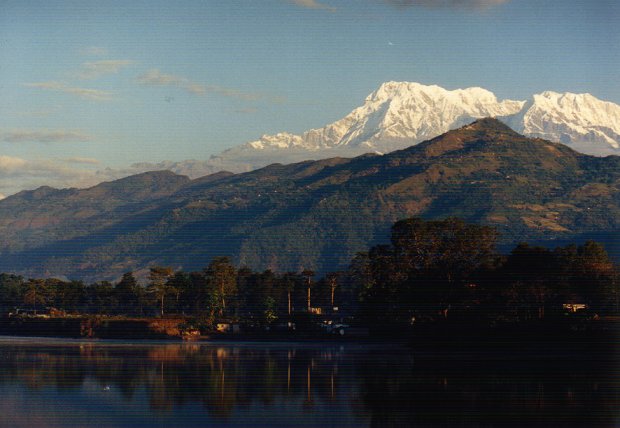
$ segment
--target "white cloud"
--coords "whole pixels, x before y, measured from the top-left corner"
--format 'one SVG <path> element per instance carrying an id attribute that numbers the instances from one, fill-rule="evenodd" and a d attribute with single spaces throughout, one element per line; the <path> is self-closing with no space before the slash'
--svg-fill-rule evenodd
<path id="1" fill-rule="evenodd" d="M 289 0 L 289 2 L 301 7 L 312 9 L 321 9 L 330 11 L 334 13 L 337 9 L 334 7 L 329 6 L 323 3 L 321 3 L 315 0 Z"/>
<path id="2" fill-rule="evenodd" d="M 47 160 L 28 160 L 16 157 L 6 156 L 0 156 L 0 193 L 7 195 L 13 194 L 23 190 L 34 189 L 44 185 L 57 188 L 78 187 L 86 187 L 100 182 L 94 171 L 81 168 L 75 168 L 67 165 L 65 161 Z"/>
<path id="3" fill-rule="evenodd" d="M 194 95 L 205 95 L 206 89 L 203 85 L 193 82 L 184 77 L 163 73 L 157 69 L 151 69 L 137 77 L 137 83 L 148 86 L 171 86 L 178 87 Z"/>
<path id="4" fill-rule="evenodd" d="M 104 181 L 111 181 L 157 168 L 135 165 L 118 169 L 107 168 L 103 169 L 95 169 L 99 163 L 97 159 L 76 157 L 61 159 L 26 159 L 4 155 L 0 155 L 0 195 L 11 195 L 23 190 L 31 190 L 43 186 L 48 186 L 59 189 L 68 188 L 87 188 L 98 184 Z"/>
<path id="5" fill-rule="evenodd" d="M 25 83 L 24 86 L 47 90 L 56 91 L 78 96 L 78 97 L 94 101 L 109 101 L 114 97 L 112 92 L 95 89 L 75 87 L 70 86 L 63 82 L 53 81 L 45 82 Z"/>
<path id="6" fill-rule="evenodd" d="M 95 140 L 93 136 L 84 133 L 80 131 L 66 130 L 21 130 L 0 131 L 0 141 L 12 143 L 31 142 L 53 143 L 58 142 L 82 142 Z"/>
<path id="7" fill-rule="evenodd" d="M 101 61 L 87 62 L 83 63 L 78 74 L 78 78 L 86 80 L 91 79 L 95 79 L 104 75 L 115 74 L 124 67 L 134 64 L 134 61 L 130 60 L 99 60 Z"/>
<path id="8" fill-rule="evenodd" d="M 164 161 L 157 163 L 142 162 L 133 164 L 122 168 L 98 168 L 99 163 L 96 159 L 79 157 L 59 159 L 40 159 L 30 160 L 14 157 L 0 155 L 0 194 L 11 195 L 23 190 L 29 190 L 44 186 L 48 186 L 59 189 L 68 188 L 86 188 L 94 186 L 102 182 L 115 180 L 148 171 L 165 170 L 170 170 L 176 173 L 195 178 L 226 169 L 232 169 L 227 165 L 221 164 L 213 165 L 207 161 L 190 160 L 181 162 Z M 241 170 L 245 171 L 250 170 L 249 166 L 244 166 Z"/>
<path id="9" fill-rule="evenodd" d="M 205 87 L 203 85 L 195 83 L 191 83 L 191 84 L 184 85 L 183 88 L 184 89 L 188 92 L 197 95 L 205 95 L 206 91 Z"/>
<path id="10" fill-rule="evenodd" d="M 138 77 L 137 80 L 140 83 L 145 85 L 162 86 L 180 86 L 192 83 L 186 78 L 169 74 L 162 73 L 157 69 L 151 69 L 146 72 Z"/>
<path id="11" fill-rule="evenodd" d="M 94 158 L 74 157 L 69 158 L 65 159 L 65 162 L 70 163 L 77 164 L 98 165 L 100 164 L 100 161 Z"/>
<path id="12" fill-rule="evenodd" d="M 223 87 L 215 85 L 205 85 L 194 82 L 184 77 L 170 74 L 166 74 L 157 69 L 151 69 L 139 76 L 136 80 L 139 84 L 147 86 L 168 86 L 177 87 L 186 91 L 194 95 L 204 96 L 208 94 L 215 94 L 226 97 L 239 99 L 247 101 L 255 101 L 261 99 L 268 98 L 273 102 L 282 102 L 283 98 L 269 97 L 258 93 L 244 92 L 236 89 Z"/>
<path id="13" fill-rule="evenodd" d="M 26 165 L 27 161 L 21 158 L 14 157 L 2 155 L 0 155 L 0 173 L 12 172 L 13 171 L 18 170 L 22 168 Z"/>

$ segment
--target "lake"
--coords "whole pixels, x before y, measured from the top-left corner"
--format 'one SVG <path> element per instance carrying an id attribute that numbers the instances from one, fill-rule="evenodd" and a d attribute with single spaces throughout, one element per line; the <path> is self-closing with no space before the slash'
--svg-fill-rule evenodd
<path id="1" fill-rule="evenodd" d="M 253 426 L 286 427 L 290 426 L 325 427 L 403 426 L 448 427 L 512 426 L 579 427 L 618 426 L 620 402 L 617 367 L 603 363 L 554 358 L 528 361 L 518 358 L 483 358 L 452 353 L 432 354 L 394 345 L 333 344 L 219 343 L 140 343 L 20 338 L 0 337 L 0 425 L 14 427 L 122 427 Z"/>

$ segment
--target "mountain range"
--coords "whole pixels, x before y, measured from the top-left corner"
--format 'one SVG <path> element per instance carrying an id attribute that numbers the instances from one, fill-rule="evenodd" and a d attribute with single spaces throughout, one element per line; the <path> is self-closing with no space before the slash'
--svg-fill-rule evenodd
<path id="1" fill-rule="evenodd" d="M 582 153 L 600 156 L 620 153 L 620 105 L 603 101 L 589 94 L 560 93 L 548 91 L 533 95 L 528 101 L 500 100 L 491 92 L 478 87 L 464 89 L 448 90 L 435 85 L 424 85 L 412 82 L 386 82 L 366 98 L 363 104 L 341 119 L 322 128 L 309 130 L 300 135 L 283 132 L 273 135 L 264 135 L 259 139 L 226 150 L 205 161 L 194 160 L 137 165 L 141 170 L 166 169 L 195 178 L 222 170 L 245 172 L 276 162 L 289 163 L 312 159 L 322 159 L 339 156 L 352 157 L 369 152 L 385 153 L 404 148 L 460 127 L 478 118 L 495 117 L 524 135 L 562 143 Z"/>
<path id="2" fill-rule="evenodd" d="M 507 249 L 519 241 L 558 243 L 590 237 L 605 237 L 611 255 L 620 256 L 617 239 L 620 228 L 620 156 L 595 157 L 576 152 L 566 145 L 521 135 L 497 119 L 484 118 L 418 144 L 410 137 L 410 147 L 385 154 L 365 154 L 352 158 L 339 157 L 288 164 L 274 164 L 246 173 L 221 172 L 195 179 L 168 171 L 147 172 L 85 189 L 54 189 L 47 187 L 21 192 L 0 201 L 0 270 L 32 277 L 54 276 L 91 281 L 117 278 L 126 271 L 142 273 L 155 264 L 188 271 L 202 269 L 214 256 L 229 255 L 239 264 L 255 269 L 292 270 L 311 269 L 320 273 L 345 267 L 355 253 L 388 239 L 390 226 L 396 220 L 412 216 L 431 218 L 458 216 L 470 222 L 495 226 L 501 234 L 500 245 Z M 361 129 L 358 134 L 350 133 L 348 142 L 370 141 Z M 498 113 L 519 107 L 509 101 L 496 108 Z"/>

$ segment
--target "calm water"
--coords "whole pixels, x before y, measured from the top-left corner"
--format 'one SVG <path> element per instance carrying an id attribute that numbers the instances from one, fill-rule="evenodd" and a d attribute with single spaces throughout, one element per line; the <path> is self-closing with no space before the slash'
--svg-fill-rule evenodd
<path id="1" fill-rule="evenodd" d="M 368 426 L 456 426 L 460 427 L 497 426 L 593 427 L 598 426 L 619 426 L 620 397 L 616 369 L 595 364 L 556 361 L 532 362 L 472 358 L 468 356 L 415 354 L 405 348 L 355 345 L 199 344 L 133 344 L 0 338 L 0 426 L 20 427 L 271 426 L 353 427 Z"/>

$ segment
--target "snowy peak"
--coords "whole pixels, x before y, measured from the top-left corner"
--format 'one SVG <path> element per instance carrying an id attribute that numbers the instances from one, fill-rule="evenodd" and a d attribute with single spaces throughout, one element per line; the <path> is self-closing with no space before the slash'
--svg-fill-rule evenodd
<path id="1" fill-rule="evenodd" d="M 340 151 L 347 150 L 352 155 L 373 151 L 385 152 L 405 147 L 435 136 L 468 123 L 475 119 L 490 116 L 506 116 L 517 112 L 524 106 L 522 101 L 507 100 L 499 102 L 493 93 L 482 88 L 476 87 L 450 91 L 435 85 L 425 85 L 413 82 L 386 82 L 366 98 L 363 105 L 355 109 L 345 117 L 323 128 L 310 130 L 299 136 L 284 133 L 271 136 L 263 136 L 260 140 L 248 143 L 235 151 L 246 151 L 250 148 L 261 150 L 267 150 L 287 148 L 296 149 L 304 149 L 315 152 L 325 150 Z"/>
<path id="2" fill-rule="evenodd" d="M 435 107 L 440 103 L 451 104 L 465 110 L 485 108 L 496 108 L 499 104 L 495 95 L 491 92 L 479 87 L 474 87 L 463 89 L 458 89 L 450 91 L 436 85 L 425 85 L 414 82 L 397 82 L 391 81 L 383 84 L 366 98 L 365 103 L 380 103 L 388 101 L 398 104 L 402 103 L 422 109 L 425 107 Z M 510 108 L 515 105 L 521 106 L 522 102 L 509 101 L 501 106 L 502 108 Z"/>
<path id="3" fill-rule="evenodd" d="M 529 114 L 530 117 L 534 111 L 539 111 L 547 115 L 549 119 L 561 120 L 566 122 L 579 123 L 585 126 L 599 126 L 605 123 L 616 129 L 620 128 L 620 106 L 610 102 L 602 101 L 589 94 L 560 93 L 549 91 L 544 92 L 533 96 L 533 101 L 532 110 Z"/>
<path id="4" fill-rule="evenodd" d="M 459 128 L 481 118 L 496 117 L 521 134 L 563 143 L 580 152 L 595 155 L 620 154 L 620 105 L 603 101 L 589 94 L 560 93 L 548 91 L 533 95 L 528 101 L 500 100 L 491 92 L 480 87 L 450 90 L 434 85 L 426 85 L 414 82 L 389 81 L 382 84 L 365 98 L 364 102 L 344 117 L 322 128 L 312 129 L 300 135 L 283 132 L 273 135 L 263 135 L 260 139 L 226 150 L 208 161 L 210 171 L 224 169 L 235 171 L 245 171 L 277 162 L 284 163 L 341 156 L 351 157 L 371 152 L 385 153 L 404 148 L 435 137 L 453 129 Z"/>
<path id="5" fill-rule="evenodd" d="M 302 141 L 301 137 L 286 132 L 282 132 L 274 135 L 263 135 L 259 140 L 249 143 L 248 143 L 252 148 L 261 150 L 270 147 L 283 148 L 287 148 L 300 145 Z"/>
<path id="6" fill-rule="evenodd" d="M 564 143 L 579 151 L 590 154 L 597 155 L 617 154 L 620 149 L 620 105 L 600 100 L 589 94 L 561 93 L 546 91 L 532 97 L 518 114 L 505 118 L 507 123 L 516 130 L 526 135 Z"/>

